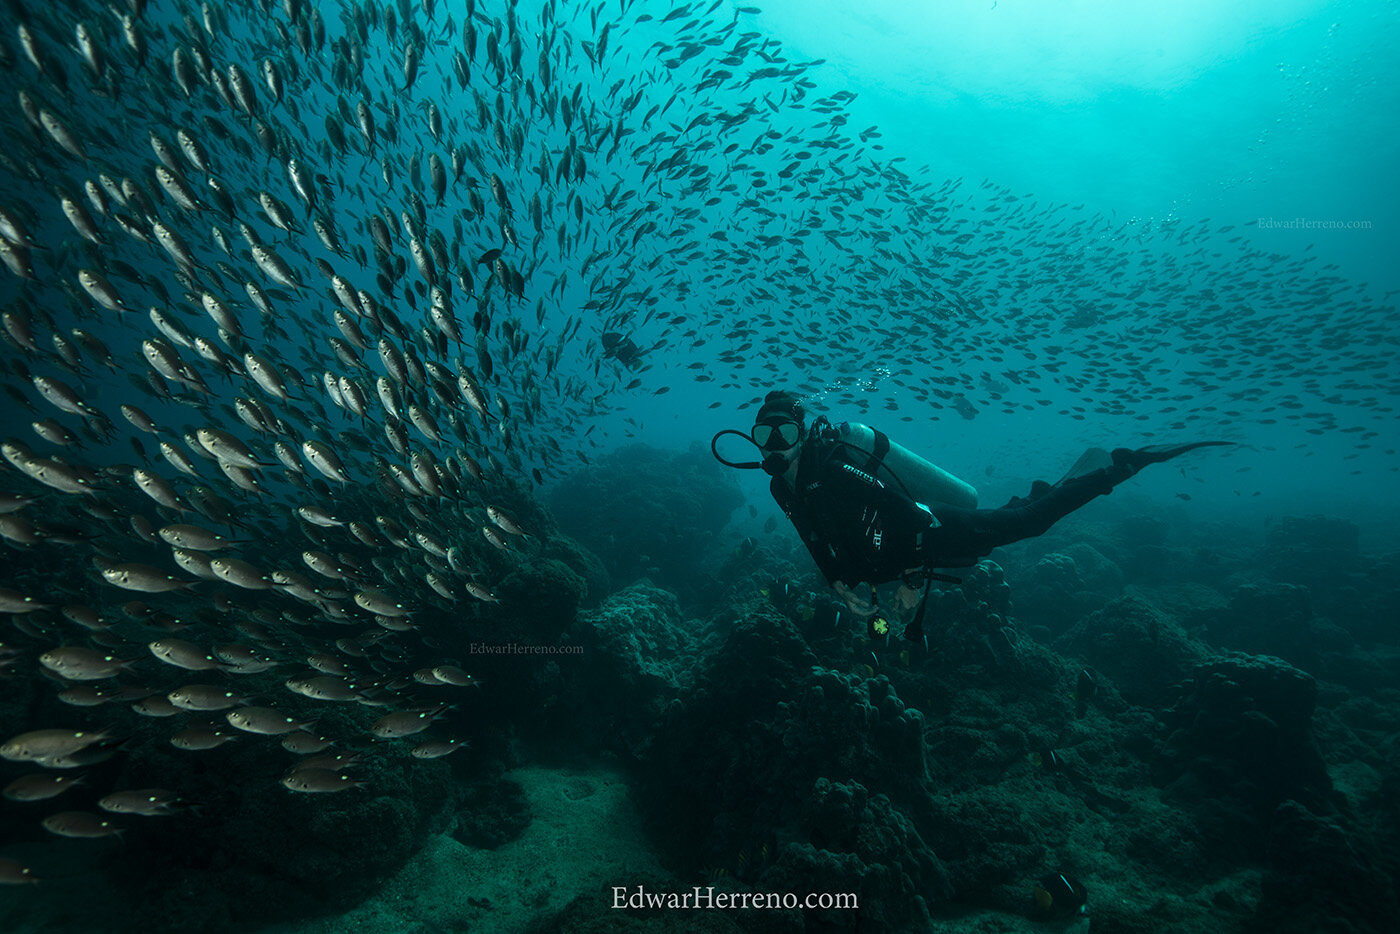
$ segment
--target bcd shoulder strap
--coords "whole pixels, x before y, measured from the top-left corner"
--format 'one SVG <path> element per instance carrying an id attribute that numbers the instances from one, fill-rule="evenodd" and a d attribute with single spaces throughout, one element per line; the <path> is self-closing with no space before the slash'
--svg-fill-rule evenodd
<path id="1" fill-rule="evenodd" d="M 878 429 L 872 429 L 874 436 L 874 443 L 865 464 L 864 471 L 872 476 L 878 476 L 878 470 L 890 448 L 890 442 L 888 436 Z"/>

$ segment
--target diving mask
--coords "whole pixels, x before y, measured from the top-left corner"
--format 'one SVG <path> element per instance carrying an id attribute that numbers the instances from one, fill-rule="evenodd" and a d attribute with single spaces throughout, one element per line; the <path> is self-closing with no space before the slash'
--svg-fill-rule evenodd
<path id="1" fill-rule="evenodd" d="M 751 432 L 751 438 L 760 449 L 766 452 L 785 450 L 796 445 L 801 435 L 801 426 L 797 421 L 785 420 L 767 421 L 756 423 Z"/>

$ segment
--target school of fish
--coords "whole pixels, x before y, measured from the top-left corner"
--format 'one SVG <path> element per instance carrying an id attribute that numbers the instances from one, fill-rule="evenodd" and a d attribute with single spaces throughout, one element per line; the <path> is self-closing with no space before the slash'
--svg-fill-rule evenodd
<path id="1" fill-rule="evenodd" d="M 531 538 L 504 502 L 565 473 L 606 443 L 589 428 L 631 393 L 666 393 L 662 372 L 761 396 L 775 379 L 817 392 L 828 374 L 881 366 L 920 403 L 973 418 L 983 408 L 1040 411 L 1039 383 L 1052 383 L 1078 400 L 1073 413 L 1135 414 L 1165 429 L 1289 422 L 1310 433 L 1346 433 L 1365 451 L 1393 419 L 1400 373 L 1389 361 L 1394 328 L 1366 290 L 1310 258 L 1252 251 L 1239 230 L 1206 221 L 1119 222 L 996 187 L 935 178 L 882 154 L 877 126 L 855 129 L 852 91 L 821 92 L 811 62 L 794 61 L 750 24 L 758 11 L 726 2 L 516 2 L 194 0 L 5 0 L 0 211 L 5 409 L 0 537 L 27 570 L 0 581 L 0 610 L 13 622 L 0 641 L 0 677 L 44 679 L 72 716 L 8 731 L 0 755 L 35 768 L 4 789 L 12 801 L 50 801 L 75 784 L 77 770 L 120 753 L 122 717 L 165 719 L 173 746 L 197 754 L 234 739 L 279 743 L 306 758 L 278 780 L 293 793 L 340 792 L 360 785 L 352 770 L 359 755 L 447 756 L 464 744 L 425 734 L 475 682 L 452 658 L 412 669 L 426 620 L 479 624 L 499 602 L 486 569 Z M 179 787 L 111 790 L 97 812 L 55 810 L 35 817 L 54 835 L 101 838 L 182 807 Z M 382 707 L 365 736 L 320 736 L 313 727 L 319 703 Z M 0 882 L 32 882 L 23 865 L 2 860 Z M 656 361 L 701 349 L 705 357 L 658 370 Z"/>

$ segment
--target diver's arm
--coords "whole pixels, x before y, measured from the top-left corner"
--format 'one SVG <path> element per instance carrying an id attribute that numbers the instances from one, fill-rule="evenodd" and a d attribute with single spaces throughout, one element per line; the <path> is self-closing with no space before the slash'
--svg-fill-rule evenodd
<path id="1" fill-rule="evenodd" d="M 823 575 L 852 613 L 859 619 L 865 619 L 877 613 L 875 589 L 873 585 L 852 579 L 849 583 L 842 578 L 844 572 L 841 563 L 830 547 L 819 541 L 811 540 L 804 536 L 803 541 Z M 857 591 L 861 588 L 868 588 L 869 596 L 863 596 Z M 851 574 L 844 574 L 848 577 L 855 577 Z"/>
<path id="2" fill-rule="evenodd" d="M 799 530 L 804 544 L 827 581 L 834 586 L 840 584 L 842 580 L 842 570 L 839 560 L 827 544 L 808 535 L 803 530 Z"/>
<path id="3" fill-rule="evenodd" d="M 828 583 L 835 585 L 843 578 L 839 560 L 833 549 L 814 532 L 806 509 L 799 507 L 791 492 L 779 477 L 774 477 L 770 484 L 770 490 L 775 500 L 793 525 L 799 537 Z"/>

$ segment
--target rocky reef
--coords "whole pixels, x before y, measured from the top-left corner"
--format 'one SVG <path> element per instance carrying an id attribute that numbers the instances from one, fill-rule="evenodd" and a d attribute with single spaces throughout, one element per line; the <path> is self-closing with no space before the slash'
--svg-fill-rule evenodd
<path id="1" fill-rule="evenodd" d="M 638 444 L 622 448 L 560 482 L 552 492 L 548 503 L 561 525 L 600 559 L 619 587 L 647 576 L 688 599 L 705 576 L 696 573 L 734 546 L 720 541 L 719 534 L 744 499 L 731 472 L 724 471 L 707 451 L 697 447 L 685 452 L 673 452 Z"/>
<path id="2" fill-rule="evenodd" d="M 592 739 L 613 725 L 614 748 L 632 757 L 636 795 L 678 885 L 700 883 L 731 891 L 854 891 L 859 910 L 816 908 L 728 916 L 737 930 L 927 930 L 952 913 L 980 910 L 1035 917 L 1030 890 L 1046 874 L 1067 874 L 1086 888 L 1096 931 L 1386 930 L 1397 906 L 1384 867 L 1397 864 L 1396 818 L 1378 828 L 1361 816 L 1381 809 L 1400 769 L 1370 749 L 1347 720 L 1375 719 L 1374 706 L 1342 716 L 1318 706 L 1328 687 L 1301 662 L 1352 675 L 1375 672 L 1358 658 L 1354 639 L 1318 623 L 1308 587 L 1239 574 L 1248 559 L 1214 553 L 1212 584 L 1133 572 L 1152 563 L 1106 540 L 1056 548 L 1030 563 L 1024 586 L 1043 602 L 1050 587 L 1072 607 L 1054 626 L 1044 614 L 1023 630 L 1018 614 L 1022 583 L 988 560 L 929 597 L 928 649 L 893 634 L 873 642 L 834 605 L 821 583 L 761 549 L 717 572 L 731 589 L 721 610 L 693 620 L 655 586 L 633 587 L 578 624 L 615 693 L 581 716 Z M 1335 758 L 1365 787 L 1355 795 L 1339 793 L 1329 771 Z M 565 690 L 579 706 L 604 692 L 583 680 Z M 1157 533 L 1143 548 L 1172 549 L 1164 531 L 1146 522 Z"/>
<path id="3" fill-rule="evenodd" d="M 1274 579 L 1264 556 L 1223 555 L 1208 582 L 1136 572 L 1149 565 L 1113 531 L 1038 553 L 982 563 L 930 591 L 923 643 L 892 632 L 872 639 L 805 567 L 761 544 L 728 550 L 689 584 L 690 603 L 659 574 L 616 587 L 631 571 L 559 532 L 544 512 L 533 519 L 547 534 L 530 550 L 500 558 L 497 609 L 433 625 L 438 650 L 466 655 L 477 642 L 573 647 L 568 656 L 479 655 L 471 665 L 479 679 L 449 721 L 473 745 L 470 756 L 360 770 L 371 791 L 332 796 L 292 796 L 273 784 L 241 786 L 226 776 L 266 768 L 271 744 L 237 741 L 190 761 L 153 728 L 128 737 L 127 755 L 99 767 L 101 787 L 159 785 L 163 774 L 199 764 L 181 783 L 200 813 L 170 818 L 97 857 L 107 875 L 144 906 L 126 913 L 126 930 L 174 930 L 204 923 L 211 911 L 228 928 L 266 914 L 251 906 L 275 900 L 282 918 L 339 910 L 411 858 L 432 833 L 475 851 L 492 852 L 526 836 L 536 815 L 509 770 L 525 763 L 604 757 L 622 772 L 663 869 L 616 881 L 664 892 L 847 894 L 854 900 L 692 914 L 695 931 L 752 932 L 930 931 L 971 916 L 1014 929 L 1044 917 L 1031 897 L 1036 884 L 1065 875 L 1083 892 L 1094 931 L 1386 932 L 1400 912 L 1393 881 L 1400 864 L 1400 723 L 1394 700 L 1400 645 L 1307 584 Z M 676 915 L 660 909 L 615 910 L 603 895 L 580 897 L 535 919 L 532 933 L 673 929 Z M 1354 555 L 1347 564 L 1353 605 L 1373 614 L 1394 597 L 1383 576 L 1396 559 Z M 363 732 L 375 712 L 334 707 L 318 725 L 337 733 Z M 47 703 L 29 681 L 19 682 L 7 705 Z M 1163 554 L 1177 547 L 1162 528 L 1134 519 Z M 76 899 L 69 920 L 96 917 Z"/>

